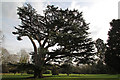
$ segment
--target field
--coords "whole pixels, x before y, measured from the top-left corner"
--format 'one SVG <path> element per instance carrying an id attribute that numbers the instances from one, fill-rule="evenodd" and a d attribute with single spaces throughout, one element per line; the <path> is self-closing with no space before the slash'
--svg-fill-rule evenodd
<path id="1" fill-rule="evenodd" d="M 12 74 L 3 74 L 2 76 L 2 80 L 116 80 L 120 80 L 120 79 L 118 79 L 118 75 L 103 74 L 70 74 L 70 76 L 68 76 L 65 74 L 60 74 L 56 76 L 52 76 L 51 74 L 44 74 L 44 78 L 40 79 L 34 79 L 29 77 L 32 77 L 33 75 L 26 74 L 20 75 L 22 74 L 14 74 L 16 75 Z"/>

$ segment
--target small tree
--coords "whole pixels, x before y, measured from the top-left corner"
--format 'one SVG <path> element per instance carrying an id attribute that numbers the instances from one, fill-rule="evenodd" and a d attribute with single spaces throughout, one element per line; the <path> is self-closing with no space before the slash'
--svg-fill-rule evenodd
<path id="1" fill-rule="evenodd" d="M 18 35 L 17 38 L 18 40 L 22 40 L 22 38 L 20 37 L 26 36 L 28 37 L 33 45 L 34 49 L 34 51 L 35 52 L 31 53 L 33 59 L 34 69 L 34 77 L 42 77 L 43 68 L 45 67 L 45 64 L 47 64 L 51 61 L 56 61 L 65 57 L 69 56 L 73 57 L 76 63 L 89 63 L 94 60 L 92 56 L 94 55 L 93 51 L 94 51 L 93 47 L 93 43 L 91 38 L 88 38 L 88 33 L 87 31 L 89 28 L 82 16 L 82 11 L 81 13 L 77 10 L 70 10 L 66 9 L 64 10 L 57 7 L 52 6 L 48 5 L 46 10 L 44 10 L 44 15 L 37 14 L 36 10 L 29 4 L 27 4 L 22 7 L 19 7 L 18 10 L 17 14 L 19 15 L 19 19 L 21 20 L 21 25 L 18 26 L 20 27 L 16 27 L 14 28 L 18 31 L 12 33 Z M 49 48 L 52 47 L 56 45 L 60 47 L 59 48 L 51 52 L 50 53 Z M 34 41 L 37 41 L 39 45 L 39 49 L 36 45 L 38 44 Z"/>
<path id="2" fill-rule="evenodd" d="M 16 67 L 11 66 L 8 64 L 14 64 L 18 63 L 19 60 L 18 55 L 14 54 L 10 54 L 7 49 L 3 48 L 1 48 L 1 54 L 0 52 L 1 56 L 1 60 L 2 64 L 0 64 L 2 67 L 2 71 L 3 73 L 7 72 L 11 72 L 12 70 L 12 73 L 14 68 L 14 73 L 16 68 Z"/>
<path id="3" fill-rule="evenodd" d="M 52 67 L 52 75 L 59 75 L 58 67 L 59 68 L 58 66 L 54 64 Z"/>
<path id="4" fill-rule="evenodd" d="M 97 54 L 95 54 L 99 57 L 99 61 L 103 63 L 104 63 L 105 58 L 106 46 L 106 45 L 102 39 L 98 38 L 95 43 L 95 45 L 97 49 Z"/>
<path id="5" fill-rule="evenodd" d="M 7 64 L 11 62 L 11 55 L 8 51 L 7 49 L 3 48 L 1 48 L 1 52 L 0 55 L 1 53 L 1 58 L 2 64 Z"/>
<path id="6" fill-rule="evenodd" d="M 111 67 L 115 70 L 116 70 L 116 72 L 120 73 L 120 69 L 119 71 L 120 65 L 120 19 L 116 20 L 112 20 L 112 22 L 110 22 L 111 28 L 108 33 L 107 48 L 107 50 L 105 56 L 105 61 L 107 65 Z"/>
<path id="7" fill-rule="evenodd" d="M 64 63 L 62 66 L 61 64 L 62 72 L 67 74 L 68 77 L 70 73 L 71 75 L 73 68 L 72 70 L 72 65 L 70 64 Z"/>
<path id="8" fill-rule="evenodd" d="M 19 63 L 28 63 L 29 61 L 29 55 L 24 49 L 20 51 L 20 58 Z"/>

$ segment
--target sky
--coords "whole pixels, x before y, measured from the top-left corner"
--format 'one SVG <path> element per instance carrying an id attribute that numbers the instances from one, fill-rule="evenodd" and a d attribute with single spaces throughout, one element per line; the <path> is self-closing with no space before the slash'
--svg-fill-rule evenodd
<path id="1" fill-rule="evenodd" d="M 16 30 L 14 28 L 14 27 L 19 25 L 20 23 L 20 19 L 19 21 L 18 17 L 16 13 L 17 13 L 17 9 L 18 5 L 20 7 L 25 3 L 29 3 L 36 9 L 39 14 L 43 14 L 42 12 L 46 7 L 49 3 L 49 5 L 54 5 L 60 8 L 65 9 L 67 8 L 72 10 L 74 9 L 78 9 L 81 13 L 81 11 L 83 12 L 83 16 L 87 23 L 90 23 L 89 28 L 90 28 L 89 31 L 91 33 L 90 36 L 93 40 L 95 40 L 99 38 L 103 39 L 105 43 L 108 37 L 107 33 L 110 28 L 110 27 L 109 23 L 114 19 L 118 19 L 118 4 L 119 0 L 85 0 L 41 0 L 12 0 L 14 1 L 6 0 L 1 0 L 0 5 L 0 27 L 1 25 L 0 29 L 2 32 L 4 36 L 4 38 L 2 42 L 2 47 L 6 48 L 10 53 L 16 53 L 20 51 L 18 50 L 24 49 L 29 52 L 33 50 L 33 47 L 30 41 L 27 37 L 23 37 L 23 40 L 21 41 L 17 41 L 16 36 L 11 33 Z"/>

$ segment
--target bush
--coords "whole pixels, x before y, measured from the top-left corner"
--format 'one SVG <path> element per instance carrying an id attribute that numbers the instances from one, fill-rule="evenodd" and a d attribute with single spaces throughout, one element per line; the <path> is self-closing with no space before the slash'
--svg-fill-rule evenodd
<path id="1" fill-rule="evenodd" d="M 47 70 L 42 74 L 51 74 L 51 70 Z"/>
<path id="2" fill-rule="evenodd" d="M 2 64 L 2 73 L 8 73 L 9 71 L 9 66 L 8 68 L 7 64 Z"/>
<path id="3" fill-rule="evenodd" d="M 52 75 L 59 75 L 59 72 L 57 68 L 55 67 L 53 67 L 52 71 Z"/>
<path id="4" fill-rule="evenodd" d="M 27 70 L 27 74 L 34 74 L 34 71 L 33 70 L 29 70 L 28 72 Z"/>

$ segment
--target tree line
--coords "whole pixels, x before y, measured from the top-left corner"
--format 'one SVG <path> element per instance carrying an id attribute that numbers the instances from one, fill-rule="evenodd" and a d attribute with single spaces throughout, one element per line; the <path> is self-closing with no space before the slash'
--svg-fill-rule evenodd
<path id="1" fill-rule="evenodd" d="M 28 63 L 30 60 L 29 61 L 30 57 L 29 53 L 28 53 L 23 49 L 18 52 L 19 53 L 14 54 L 10 54 L 7 49 L 6 49 L 2 47 L 1 49 L 0 47 L 1 51 L 0 55 L 1 53 L 0 58 L 0 62 L 1 64 L 0 65 L 2 69 L 2 71 L 0 71 L 0 72 L 4 73 L 13 72 L 18 72 L 16 66 L 13 66 L 9 65 L 10 63 L 13 64 L 24 63 Z"/>

